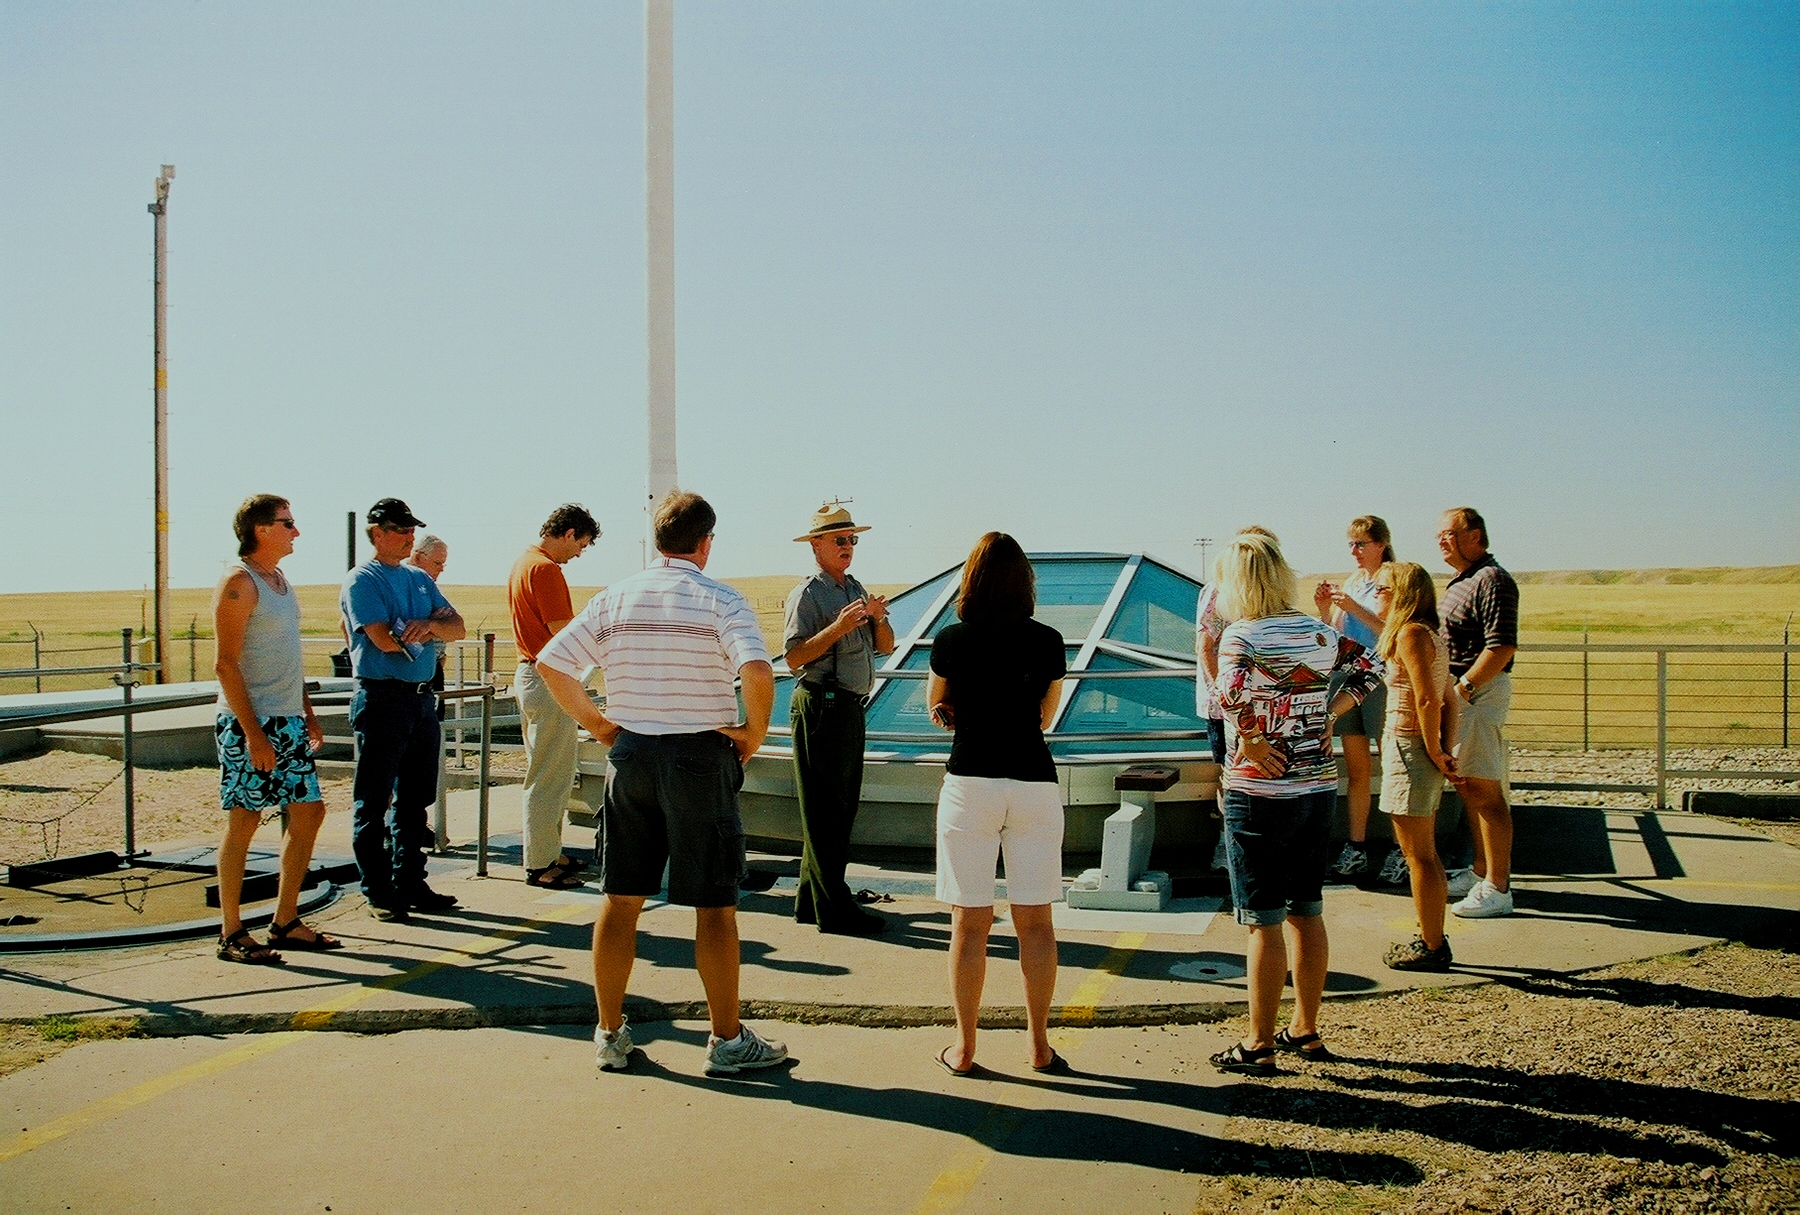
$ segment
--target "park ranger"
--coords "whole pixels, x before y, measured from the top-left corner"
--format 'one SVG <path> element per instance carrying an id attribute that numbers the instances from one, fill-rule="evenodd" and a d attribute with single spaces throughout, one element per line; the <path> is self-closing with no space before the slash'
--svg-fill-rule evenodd
<path id="1" fill-rule="evenodd" d="M 802 825 L 803 849 L 795 907 L 796 921 L 816 924 L 822 933 L 873 935 L 885 930 L 886 920 L 858 905 L 866 897 L 853 894 L 844 880 L 850 839 L 858 808 L 863 770 L 866 702 L 873 685 L 876 655 L 891 654 L 896 646 L 885 596 L 873 596 L 848 572 L 860 534 L 870 528 L 856 525 L 841 502 L 828 502 L 814 513 L 810 529 L 795 541 L 810 544 L 818 570 L 792 590 L 785 605 L 784 657 L 796 680 L 790 711 L 796 786 Z"/>

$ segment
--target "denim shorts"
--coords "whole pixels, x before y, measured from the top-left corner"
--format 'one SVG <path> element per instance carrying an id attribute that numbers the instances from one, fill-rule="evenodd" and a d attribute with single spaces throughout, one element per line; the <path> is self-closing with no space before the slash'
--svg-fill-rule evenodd
<path id="1" fill-rule="evenodd" d="M 1335 788 L 1303 793 L 1290 797 L 1265 797 L 1227 789 L 1223 811 L 1230 883 L 1237 923 L 1255 926 L 1279 925 L 1290 916 L 1307 917 L 1323 914 L 1322 885 L 1330 859 L 1330 824 L 1336 798 Z"/>
<path id="2" fill-rule="evenodd" d="M 669 871 L 669 902 L 696 907 L 736 906 L 740 882 L 747 873 L 745 838 L 736 800 L 744 774 L 733 742 L 715 731 L 667 735 L 644 735 L 626 731 L 617 736 L 609 755 L 598 847 L 602 860 L 602 890 L 608 894 L 648 897 L 660 894 L 665 863 Z"/>
<path id="3" fill-rule="evenodd" d="M 1207 722 L 1209 737 L 1209 744 L 1214 762 L 1223 766 L 1226 760 L 1225 724 L 1223 718 L 1208 718 Z"/>
<path id="4" fill-rule="evenodd" d="M 1333 735 L 1340 738 L 1350 736 L 1364 736 L 1378 745 L 1382 736 L 1387 700 L 1385 684 L 1377 684 L 1365 697 L 1363 701 L 1338 718 L 1333 726 Z"/>

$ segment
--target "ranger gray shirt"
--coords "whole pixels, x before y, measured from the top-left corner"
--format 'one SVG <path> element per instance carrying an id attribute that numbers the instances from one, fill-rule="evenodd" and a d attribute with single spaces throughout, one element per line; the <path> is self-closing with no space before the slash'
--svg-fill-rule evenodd
<path id="1" fill-rule="evenodd" d="M 843 587 L 821 570 L 795 587 L 786 600 L 783 653 L 824 631 L 853 599 L 867 598 L 867 592 L 854 577 L 846 573 Z M 874 624 L 868 621 L 834 643 L 829 651 L 813 662 L 795 669 L 795 675 L 817 685 L 833 678 L 839 686 L 856 696 L 866 696 L 872 688 L 875 665 Z"/>

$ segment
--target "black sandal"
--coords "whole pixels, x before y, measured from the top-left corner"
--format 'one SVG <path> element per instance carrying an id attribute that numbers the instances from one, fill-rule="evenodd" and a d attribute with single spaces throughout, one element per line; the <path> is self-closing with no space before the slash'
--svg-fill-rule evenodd
<path id="1" fill-rule="evenodd" d="M 1246 1049 L 1240 1041 L 1226 1050 L 1210 1055 L 1210 1062 L 1219 1072 L 1238 1073 L 1267 1077 L 1279 1074 L 1274 1060 L 1275 1048 Z"/>
<path id="2" fill-rule="evenodd" d="M 1291 1035 L 1287 1028 L 1277 1031 L 1274 1040 L 1276 1047 L 1284 1051 L 1294 1053 L 1309 1061 L 1328 1061 L 1335 1058 L 1316 1032 L 1298 1037 Z"/>
<path id="3" fill-rule="evenodd" d="M 553 864 L 540 869 L 528 870 L 526 876 L 526 885 L 544 889 L 560 891 L 578 888 L 585 884 L 584 880 L 576 874 Z"/>
<path id="4" fill-rule="evenodd" d="M 325 951 L 343 948 L 343 942 L 302 923 L 301 918 L 297 917 L 286 924 L 271 923 L 269 931 L 270 945 L 300 951 Z M 293 935 L 298 928 L 307 927 L 313 934 L 310 939 Z"/>
<path id="5" fill-rule="evenodd" d="M 256 941 L 245 927 L 221 937 L 217 949 L 217 956 L 222 960 L 245 964 L 274 965 L 284 964 L 280 954 L 268 946 Z"/>

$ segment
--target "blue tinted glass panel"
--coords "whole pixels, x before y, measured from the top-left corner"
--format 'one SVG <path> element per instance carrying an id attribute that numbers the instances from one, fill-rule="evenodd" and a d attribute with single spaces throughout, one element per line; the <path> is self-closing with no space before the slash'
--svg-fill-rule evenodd
<path id="1" fill-rule="evenodd" d="M 1057 630 L 1067 639 L 1080 641 L 1089 634 L 1125 563 L 1120 559 L 1034 561 L 1037 605 L 1035 618 Z"/>
<path id="2" fill-rule="evenodd" d="M 911 632 L 922 616 L 948 583 L 960 577 L 960 566 L 928 582 L 908 590 L 892 599 L 889 606 L 889 616 L 896 638 L 903 638 Z"/>
<path id="3" fill-rule="evenodd" d="M 1204 723 L 1196 716 L 1194 677 L 1173 676 L 1165 678 L 1124 680 L 1081 680 L 1071 706 L 1057 730 L 1062 733 L 1109 733 L 1182 730 L 1204 730 Z M 1205 736 L 1190 740 L 1091 742 L 1054 744 L 1055 754 L 1136 751 L 1208 751 Z M 1089 668 L 1095 670 L 1150 669 L 1145 665 L 1097 652 Z"/>
<path id="4" fill-rule="evenodd" d="M 944 740 L 931 749 L 947 749 L 950 737 L 932 723 L 926 710 L 926 681 L 922 679 L 888 680 L 876 694 L 867 711 L 866 728 L 870 732 L 883 731 L 933 734 Z M 921 646 L 909 654 L 900 666 L 907 670 L 923 670 L 929 667 L 930 650 Z M 870 743 L 875 750 L 901 749 L 901 745 L 883 741 Z"/>
<path id="5" fill-rule="evenodd" d="M 783 729 L 788 725 L 795 680 L 790 676 L 781 675 L 775 678 L 774 701 L 770 719 L 771 723 Z M 742 698 L 740 693 L 740 711 Z"/>
<path id="6" fill-rule="evenodd" d="M 1106 633 L 1107 638 L 1127 643 L 1190 654 L 1195 652 L 1195 624 L 1199 584 L 1147 561 L 1141 564 Z"/>

